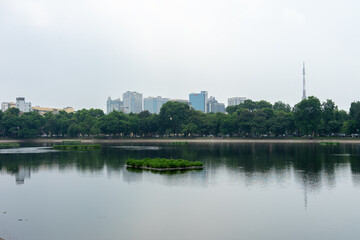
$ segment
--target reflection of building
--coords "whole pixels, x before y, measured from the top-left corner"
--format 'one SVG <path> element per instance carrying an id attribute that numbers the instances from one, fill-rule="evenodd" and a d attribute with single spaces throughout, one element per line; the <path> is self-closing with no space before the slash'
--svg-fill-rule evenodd
<path id="1" fill-rule="evenodd" d="M 128 91 L 123 94 L 123 96 L 124 112 L 127 113 L 140 113 L 142 110 L 142 103 L 143 99 L 142 98 L 142 94 L 137 92 L 132 92 Z"/>
<path id="2" fill-rule="evenodd" d="M 31 102 L 25 102 L 25 98 L 23 97 L 20 97 L 16 98 L 16 109 L 17 107 L 20 111 L 21 112 L 25 113 L 26 112 L 30 112 L 31 110 Z"/>
<path id="3" fill-rule="evenodd" d="M 16 106 L 16 104 L 12 102 L 3 102 L 1 105 L 1 111 L 4 112 L 10 108 L 15 108 Z"/>
<path id="4" fill-rule="evenodd" d="M 63 111 L 67 113 L 71 113 L 75 111 L 74 110 L 72 107 L 66 107 L 62 109 L 56 108 L 50 108 L 35 106 L 37 107 L 32 107 L 32 110 L 40 114 L 40 115 L 44 115 L 45 113 L 52 112 L 53 114 L 57 114 L 61 111 Z"/>
<path id="5" fill-rule="evenodd" d="M 30 167 L 26 168 L 20 166 L 19 169 L 18 173 L 16 175 L 16 184 L 24 184 L 25 178 L 30 178 L 31 174 Z"/>
<path id="6" fill-rule="evenodd" d="M 233 106 L 238 105 L 242 103 L 244 103 L 244 102 L 246 99 L 246 97 L 231 97 L 233 98 L 228 98 L 228 106 Z"/>
<path id="7" fill-rule="evenodd" d="M 124 109 L 124 105 L 122 101 L 121 102 L 120 98 L 116 99 L 113 100 L 109 97 L 107 101 L 107 114 L 108 114 L 113 111 L 122 111 L 123 113 Z"/>
<path id="8" fill-rule="evenodd" d="M 193 93 L 189 94 L 189 100 L 190 104 L 195 110 L 204 112 L 204 113 L 208 112 L 207 110 L 207 106 L 206 102 L 207 102 L 208 95 L 207 91 L 202 91 L 199 93 Z"/>
<path id="9" fill-rule="evenodd" d="M 170 100 L 169 98 L 163 98 L 159 96 L 157 97 L 152 97 L 144 98 L 144 110 L 146 110 L 150 112 L 150 113 L 154 113 L 159 114 L 162 106 L 164 104 Z"/>
<path id="10" fill-rule="evenodd" d="M 208 112 L 218 113 L 217 112 L 225 113 L 225 105 L 222 103 L 217 103 L 219 102 L 215 99 L 216 98 L 211 96 L 207 101 L 207 108 Z"/>

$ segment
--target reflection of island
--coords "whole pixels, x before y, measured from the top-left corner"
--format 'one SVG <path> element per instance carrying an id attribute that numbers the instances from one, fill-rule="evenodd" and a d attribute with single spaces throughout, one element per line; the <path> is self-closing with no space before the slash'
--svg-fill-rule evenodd
<path id="1" fill-rule="evenodd" d="M 25 167 L 19 166 L 19 168 L 18 172 L 17 172 L 15 177 L 16 181 L 16 184 L 21 185 L 19 184 L 24 184 L 25 180 L 25 178 L 26 178 L 30 179 L 31 175 L 31 171 L 30 167 Z"/>

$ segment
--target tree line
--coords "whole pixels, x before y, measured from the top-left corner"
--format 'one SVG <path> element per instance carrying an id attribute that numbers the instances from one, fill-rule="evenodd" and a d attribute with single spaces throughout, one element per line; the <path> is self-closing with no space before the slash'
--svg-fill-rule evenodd
<path id="1" fill-rule="evenodd" d="M 136 114 L 126 114 L 122 112 L 114 111 L 107 115 L 100 109 L 83 109 L 70 114 L 62 111 L 58 114 L 47 113 L 43 116 L 35 112 L 22 113 L 16 108 L 11 108 L 4 112 L 0 112 L 0 137 L 19 138 L 30 138 L 42 136 L 57 137 L 130 137 L 135 136 L 144 137 L 167 136 L 210 136 L 250 137 L 271 136 L 275 137 L 286 136 L 338 136 L 358 134 L 360 129 L 360 102 L 352 102 L 349 112 L 339 109 L 331 99 L 321 103 L 318 98 L 311 96 L 298 103 L 293 107 L 280 101 L 273 104 L 263 100 L 259 101 L 245 100 L 244 103 L 226 108 L 227 113 L 204 113 L 196 111 L 187 104 L 170 101 L 163 105 L 159 114 L 152 114 L 147 111 Z"/>

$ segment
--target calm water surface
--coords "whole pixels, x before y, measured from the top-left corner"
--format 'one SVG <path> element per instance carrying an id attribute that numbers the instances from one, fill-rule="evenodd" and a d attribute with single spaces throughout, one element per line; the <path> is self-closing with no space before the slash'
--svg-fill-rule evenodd
<path id="1" fill-rule="evenodd" d="M 101 150 L 83 151 L 53 151 L 45 145 L 38 146 L 27 144 L 16 150 L 0 150 L 0 237 L 9 240 L 66 240 L 161 239 L 299 239 L 359 239 L 360 231 L 359 225 L 360 213 L 358 206 L 360 198 L 360 144 L 345 144 L 337 146 L 321 146 L 317 144 L 229 144 L 190 144 L 186 146 L 173 146 L 169 144 L 104 145 Z M 198 171 L 187 171 L 174 174 L 145 171 L 132 171 L 123 167 L 127 158 L 157 157 L 178 158 L 203 161 L 206 169 Z"/>

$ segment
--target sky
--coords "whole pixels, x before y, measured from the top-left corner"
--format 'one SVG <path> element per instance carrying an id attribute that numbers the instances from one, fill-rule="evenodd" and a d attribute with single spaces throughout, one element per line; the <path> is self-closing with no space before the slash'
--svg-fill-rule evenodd
<path id="1" fill-rule="evenodd" d="M 353 0 L 270 0 L 100 0 L 0 0 L 0 102 L 15 101 L 15 97 L 24 97 L 35 106 L 50 107 L 99 108 L 105 110 L 107 97 L 117 98 L 127 91 L 136 91 L 142 93 L 143 97 L 154 96 L 182 99 L 188 99 L 189 93 L 205 90 L 219 101 L 227 104 L 227 98 L 238 96 L 254 100 L 265 100 L 273 103 L 280 100 L 292 106 L 300 101 L 302 96 L 302 64 L 306 63 L 306 88 L 308 96 L 317 96 L 322 102 L 330 98 L 342 109 L 349 111 L 351 102 L 360 100 L 360 30 L 360 2 Z"/>

